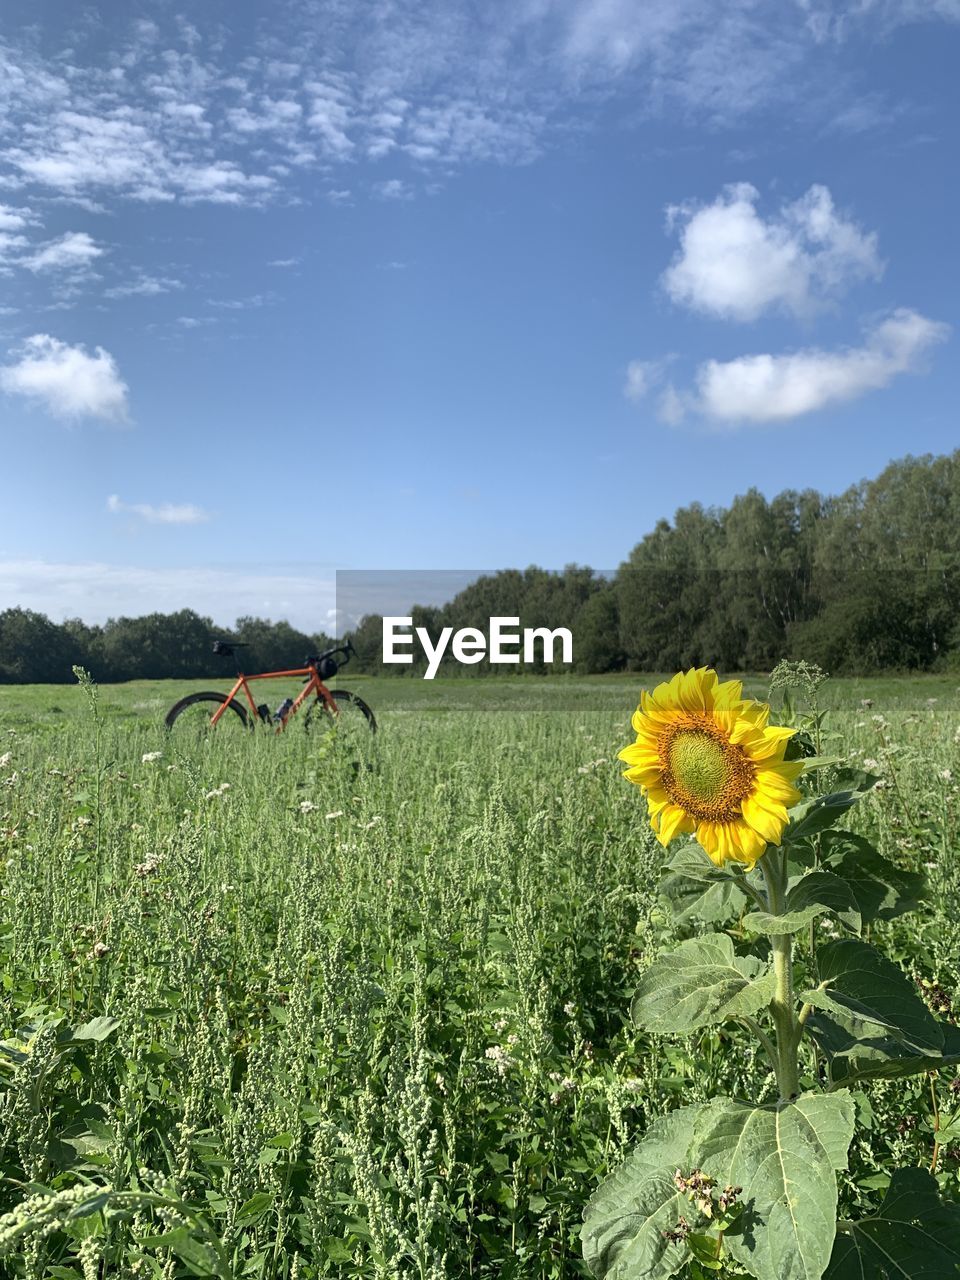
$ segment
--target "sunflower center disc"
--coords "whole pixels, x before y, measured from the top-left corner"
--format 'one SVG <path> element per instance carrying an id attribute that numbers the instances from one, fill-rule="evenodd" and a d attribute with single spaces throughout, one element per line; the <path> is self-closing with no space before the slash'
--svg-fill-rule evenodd
<path id="1" fill-rule="evenodd" d="M 729 754 L 717 740 L 704 733 L 680 732 L 670 745 L 669 754 L 670 770 L 679 790 L 692 800 L 708 806 L 716 804 L 723 799 L 733 770 Z"/>

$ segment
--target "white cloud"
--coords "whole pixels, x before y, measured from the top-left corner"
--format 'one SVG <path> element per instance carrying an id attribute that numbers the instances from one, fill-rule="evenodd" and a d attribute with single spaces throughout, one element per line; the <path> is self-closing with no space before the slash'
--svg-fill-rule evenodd
<path id="1" fill-rule="evenodd" d="M 181 567 L 165 569 L 89 562 L 79 563 L 0 559 L 0 602 L 42 612 L 57 621 L 78 616 L 92 624 L 105 622 L 109 617 L 140 616 L 154 611 L 168 613 L 189 607 L 203 616 L 211 616 L 218 625 L 228 628 L 238 616 L 281 617 L 307 632 L 323 629 L 336 602 L 334 571 L 318 575 L 317 568 L 303 565 L 266 566 L 233 570 Z"/>
<path id="2" fill-rule="evenodd" d="M 70 270 L 83 270 L 104 253 L 104 249 L 95 242 L 90 235 L 84 232 L 68 232 L 58 239 L 51 241 L 23 260 L 23 265 L 34 272 Z"/>
<path id="3" fill-rule="evenodd" d="M 235 311 L 248 311 L 276 304 L 280 298 L 273 290 L 240 298 L 228 299 L 208 299 L 209 305 L 222 310 Z"/>
<path id="4" fill-rule="evenodd" d="M 902 25 L 940 20 L 960 23 L 960 0 L 859 0 L 855 6 L 841 6 L 838 12 L 833 0 L 800 0 L 800 8 L 808 13 L 807 26 L 818 41 L 844 41 L 858 25 L 870 21 L 884 36 Z"/>
<path id="5" fill-rule="evenodd" d="M 414 189 L 410 184 L 402 180 L 394 178 L 374 184 L 374 190 L 379 197 L 385 200 L 411 200 L 414 196 Z"/>
<path id="6" fill-rule="evenodd" d="M 649 361 L 634 360 L 628 364 L 623 392 L 625 398 L 637 403 L 662 381 L 666 369 L 673 357 L 667 357 L 659 360 Z"/>
<path id="7" fill-rule="evenodd" d="M 208 521 L 211 517 L 207 511 L 197 505 L 166 503 L 156 505 L 141 503 L 128 503 L 121 501 L 118 495 L 111 495 L 107 500 L 107 510 L 114 514 L 131 514 L 148 523 L 157 524 L 191 525 Z"/>
<path id="8" fill-rule="evenodd" d="M 14 232 L 20 230 L 36 220 L 31 211 L 25 208 L 17 208 L 0 203 L 0 232 Z"/>
<path id="9" fill-rule="evenodd" d="M 781 355 L 761 354 L 743 356 L 728 362 L 709 360 L 697 370 L 695 392 L 680 392 L 669 386 L 661 400 L 660 413 L 665 421 L 677 423 L 688 411 L 727 425 L 781 422 L 850 401 L 868 392 L 885 388 L 897 375 L 921 372 L 931 350 L 949 336 L 949 327 L 902 307 L 869 330 L 862 345 L 829 352 L 815 347 Z"/>
<path id="10" fill-rule="evenodd" d="M 402 157 L 416 167 L 525 162 L 611 99 L 626 106 L 632 117 L 666 116 L 722 125 L 776 107 L 827 123 L 849 110 L 855 127 L 875 127 L 890 117 L 891 106 L 879 102 L 854 110 L 859 65 L 824 0 L 776 6 L 760 0 L 645 0 L 530 0 L 479 7 L 467 0 L 426 0 L 421 4 L 385 0 L 370 12 L 341 0 L 313 0 L 306 6 L 277 5 L 266 33 L 259 24 L 234 32 L 229 54 L 220 24 L 199 18 L 197 27 L 163 14 L 152 24 L 119 19 L 98 45 L 98 59 L 84 59 L 85 41 L 65 32 L 63 45 L 38 53 L 29 36 L 16 46 L 0 41 L 0 176 L 8 188 L 33 187 L 80 202 L 121 197 L 153 202 L 178 200 L 260 206 L 294 191 L 305 168 L 324 174 L 347 164 Z M 849 22 L 863 32 L 888 30 L 892 16 L 953 18 L 958 0 L 861 0 Z"/>
<path id="11" fill-rule="evenodd" d="M 29 242 L 26 237 L 20 234 L 0 230 L 0 271 L 4 274 L 10 274 L 10 268 L 8 264 L 12 263 L 16 264 L 19 260 L 21 251 L 28 246 Z"/>
<path id="12" fill-rule="evenodd" d="M 135 296 L 156 296 L 184 288 L 183 282 L 173 278 L 155 276 L 147 274 L 143 274 L 131 281 L 111 287 L 106 292 L 106 296 L 112 298 L 121 298 Z"/>
<path id="13" fill-rule="evenodd" d="M 107 421 L 124 422 L 128 419 L 127 385 L 121 380 L 114 357 L 99 346 L 91 356 L 82 345 L 71 346 L 47 334 L 36 334 L 25 340 L 18 360 L 0 368 L 0 386 L 7 394 L 20 395 L 38 402 L 52 415 L 65 418 L 94 417 Z"/>
<path id="14" fill-rule="evenodd" d="M 857 281 L 878 278 L 884 269 L 877 252 L 877 237 L 837 214 L 829 189 L 815 184 L 799 200 L 786 204 L 767 221 L 757 213 L 758 190 L 746 183 L 727 187 L 712 204 L 676 206 L 668 210 L 668 226 L 680 228 L 680 250 L 661 280 L 672 301 L 708 315 L 749 322 L 772 309 L 804 317 Z"/>
<path id="15" fill-rule="evenodd" d="M 291 258 L 276 259 L 268 261 L 267 265 L 276 268 L 290 268 L 299 265 L 302 260 L 298 257 L 289 257 Z"/>

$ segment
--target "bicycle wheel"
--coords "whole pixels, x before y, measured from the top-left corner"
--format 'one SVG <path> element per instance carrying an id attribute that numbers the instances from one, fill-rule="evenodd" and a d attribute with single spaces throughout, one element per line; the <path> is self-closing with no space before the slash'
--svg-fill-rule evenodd
<path id="1" fill-rule="evenodd" d="M 232 733 L 252 727 L 245 708 L 235 700 L 229 700 L 224 694 L 204 691 L 186 696 L 174 705 L 165 718 L 166 728 L 171 731 L 176 724 L 178 736 L 202 737 L 216 730 L 228 731 Z M 215 726 L 211 724 L 211 717 L 216 713 L 216 706 L 210 704 L 226 705 L 227 710 Z"/>
<path id="2" fill-rule="evenodd" d="M 337 714 L 333 713 L 326 702 L 319 696 L 306 712 L 305 725 L 307 732 L 333 733 L 339 746 L 341 742 L 349 745 L 355 744 L 361 748 L 369 742 L 371 735 L 376 732 L 377 726 L 373 712 L 367 704 L 355 694 L 343 689 L 333 689 L 330 693 L 337 706 Z"/>

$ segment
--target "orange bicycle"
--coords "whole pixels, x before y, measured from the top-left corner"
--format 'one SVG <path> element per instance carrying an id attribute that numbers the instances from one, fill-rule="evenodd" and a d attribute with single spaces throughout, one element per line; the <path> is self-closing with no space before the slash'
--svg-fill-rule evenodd
<path id="1" fill-rule="evenodd" d="M 237 679 L 229 693 L 202 691 L 190 694 L 178 701 L 164 718 L 167 729 L 190 727 L 194 733 L 206 732 L 224 722 L 236 728 L 251 729 L 259 723 L 270 725 L 278 733 L 283 732 L 294 716 L 308 703 L 304 718 L 307 727 L 344 727 L 353 733 L 358 726 L 375 733 L 377 726 L 373 712 L 360 697 L 344 689 L 331 689 L 323 682 L 333 678 L 355 652 L 349 640 L 345 645 L 306 658 L 304 667 L 249 675 L 242 673 L 237 657 Z M 266 703 L 257 704 L 250 687 L 253 681 L 304 678 L 304 689 L 294 698 L 287 697 L 273 713 Z M 236 650 L 247 647 L 246 642 L 215 640 L 212 652 L 224 658 L 236 657 Z M 249 710 L 237 699 L 241 692 L 245 695 Z"/>

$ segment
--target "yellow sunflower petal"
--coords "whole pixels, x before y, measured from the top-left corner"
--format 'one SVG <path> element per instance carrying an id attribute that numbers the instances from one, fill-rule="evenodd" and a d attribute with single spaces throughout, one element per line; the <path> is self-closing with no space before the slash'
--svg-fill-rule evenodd
<path id="1" fill-rule="evenodd" d="M 669 805 L 661 812 L 659 820 L 659 828 L 656 833 L 658 840 L 665 848 L 678 833 L 693 831 L 693 820 L 679 807 L 675 805 Z"/>
<path id="2" fill-rule="evenodd" d="M 779 845 L 784 827 L 786 823 L 786 813 L 782 819 L 771 812 L 756 797 L 750 796 L 743 801 L 743 816 L 750 828 L 760 836 L 764 842 L 768 842 L 774 845 Z"/>
<path id="3" fill-rule="evenodd" d="M 644 744 L 638 742 L 624 748 L 617 754 L 619 759 L 630 765 L 659 765 L 659 759 L 656 751 L 652 751 Z"/>
<path id="4" fill-rule="evenodd" d="M 792 736 L 796 733 L 795 729 L 777 726 L 765 728 L 762 733 L 762 737 L 751 752 L 754 759 L 769 759 L 776 756 L 781 760 L 787 743 Z"/>
<path id="5" fill-rule="evenodd" d="M 792 785 L 792 781 L 802 770 L 802 764 L 798 762 L 787 762 L 771 767 L 762 767 L 757 769 L 755 777 L 755 791 L 763 794 L 783 804 L 790 808 L 800 800 L 802 794 Z"/>
<path id="6" fill-rule="evenodd" d="M 739 842 L 743 857 L 737 860 L 744 862 L 746 870 L 752 870 L 756 862 L 766 849 L 767 843 L 759 833 L 748 828 L 741 827 L 739 831 Z"/>

